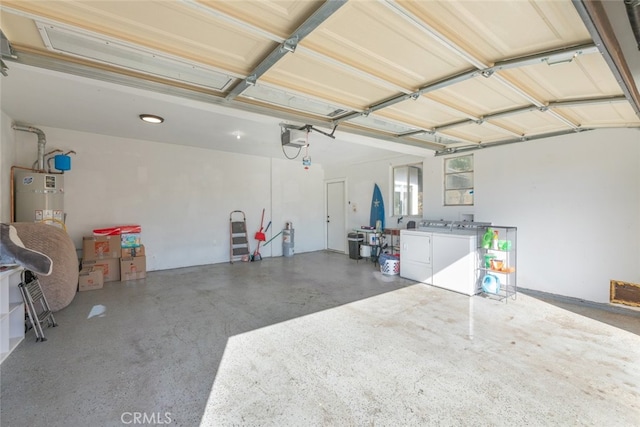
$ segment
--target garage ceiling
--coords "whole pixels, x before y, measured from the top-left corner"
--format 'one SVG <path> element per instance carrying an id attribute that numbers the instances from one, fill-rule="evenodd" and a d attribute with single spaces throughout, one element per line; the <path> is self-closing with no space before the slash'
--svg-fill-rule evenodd
<path id="1" fill-rule="evenodd" d="M 600 3 L 564 0 L 550 1 L 314 1 L 304 0 L 58 1 L 2 0 L 1 13 L 2 32 L 12 47 L 3 47 L 3 58 L 10 69 L 11 61 L 183 96 L 229 107 L 380 138 L 397 143 L 429 148 L 441 154 L 606 127 L 640 127 L 640 99 L 636 83 Z"/>

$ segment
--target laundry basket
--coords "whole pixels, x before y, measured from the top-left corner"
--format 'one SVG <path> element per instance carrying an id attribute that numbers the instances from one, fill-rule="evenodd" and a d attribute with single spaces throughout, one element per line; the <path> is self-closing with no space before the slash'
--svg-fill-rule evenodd
<path id="1" fill-rule="evenodd" d="M 379 258 L 379 263 L 381 272 L 386 275 L 398 275 L 400 272 L 400 261 L 398 257 L 393 255 L 385 254 L 381 254 Z"/>

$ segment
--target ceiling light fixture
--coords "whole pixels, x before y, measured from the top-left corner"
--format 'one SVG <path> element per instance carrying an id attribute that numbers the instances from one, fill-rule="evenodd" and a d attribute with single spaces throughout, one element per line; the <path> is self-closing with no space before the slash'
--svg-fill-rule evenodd
<path id="1" fill-rule="evenodd" d="M 142 114 L 138 117 L 143 121 L 149 123 L 155 124 L 159 124 L 164 122 L 164 118 L 161 117 L 156 115 L 146 114 Z"/>

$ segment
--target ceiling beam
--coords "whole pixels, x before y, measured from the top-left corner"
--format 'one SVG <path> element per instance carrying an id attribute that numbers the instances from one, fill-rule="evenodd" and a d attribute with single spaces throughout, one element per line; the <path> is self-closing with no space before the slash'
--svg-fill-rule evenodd
<path id="1" fill-rule="evenodd" d="M 411 99 L 416 99 L 417 95 L 440 89 L 481 75 L 488 77 L 497 71 L 530 65 L 546 61 L 550 62 L 560 57 L 574 56 L 598 51 L 594 44 L 586 44 L 580 46 L 563 48 L 497 63 L 490 67 L 484 68 L 479 72 L 475 69 L 464 72 L 456 76 L 446 78 L 436 83 L 421 87 L 418 91 L 414 91 L 360 69 L 350 66 L 343 62 L 304 46 L 298 46 L 297 50 L 351 73 L 385 87 L 410 96 Z M 278 43 L 282 43 L 286 40 L 279 36 L 219 11 L 203 5 L 193 0 L 181 0 L 181 2 L 240 28 Z M 403 95 L 398 96 L 370 107 L 363 112 L 355 111 L 335 119 L 333 123 L 339 123 L 363 115 L 367 114 L 409 99 Z M 432 36 L 437 35 L 441 41 L 451 49 L 455 47 L 441 35 L 431 28 L 428 35 Z M 423 31 L 425 24 L 415 22 Z M 397 13 L 401 13 L 396 7 L 390 8 Z M 390 5 L 389 1 L 383 0 L 383 4 Z M 455 48 L 456 52 L 460 52 L 460 48 Z M 474 58 L 474 62 L 481 63 Z"/>
<path id="2" fill-rule="evenodd" d="M 278 35 L 260 28 L 248 22 L 243 21 L 218 10 L 193 0 L 179 0 L 184 4 L 232 25 L 250 33 L 266 39 L 280 44 L 287 40 Z M 400 92 L 410 93 L 413 91 L 360 69 L 356 68 L 327 55 L 298 44 L 297 51 L 302 52 L 319 60 L 345 70 L 351 73 L 385 87 Z"/>
<path id="3" fill-rule="evenodd" d="M 285 109 L 274 108 L 268 105 L 244 102 L 238 99 L 231 101 L 226 101 L 219 93 L 209 89 L 188 85 L 178 85 L 174 82 L 162 79 L 151 80 L 146 76 L 139 73 L 124 73 L 120 70 L 112 69 L 106 66 L 100 67 L 80 61 L 71 61 L 67 58 L 63 58 L 57 55 L 28 51 L 16 46 L 15 50 L 16 58 L 8 61 L 31 66 L 124 86 L 174 96 L 227 108 L 254 113 L 289 121 L 330 128 L 335 125 L 329 120 L 315 116 Z M 441 149 L 445 146 L 436 142 L 402 139 L 390 134 L 369 129 L 350 123 L 345 123 L 338 129 L 344 132 L 424 149 L 433 150 Z"/>
<path id="4" fill-rule="evenodd" d="M 570 128 L 573 129 L 578 129 L 581 125 L 574 123 L 568 119 L 557 112 L 547 108 L 544 108 L 547 106 L 543 102 L 530 95 L 508 80 L 502 76 L 498 74 L 493 77 L 498 82 L 514 91 L 537 107 L 541 108 L 542 110 L 546 112 L 557 120 L 560 121 Z"/>
<path id="5" fill-rule="evenodd" d="M 398 138 L 408 137 L 426 133 L 429 134 L 440 133 L 445 130 L 465 125 L 487 123 L 503 131 L 521 137 L 525 135 L 520 135 L 505 127 L 491 122 L 493 120 L 534 111 L 542 112 L 546 112 L 550 109 L 575 107 L 604 104 L 617 103 L 625 103 L 629 101 L 623 96 L 613 96 L 611 97 L 598 97 L 549 102 L 546 106 L 539 107 L 534 105 L 506 110 L 482 116 L 476 119 L 472 118 L 449 123 L 429 129 L 424 129 L 398 134 Z"/>
<path id="6" fill-rule="evenodd" d="M 479 74 L 477 70 L 471 70 L 447 77 L 436 82 L 423 86 L 416 91 L 410 94 L 400 94 L 381 102 L 370 106 L 363 112 L 354 111 L 339 117 L 334 120 L 337 124 L 343 121 L 349 120 L 361 115 L 367 115 L 372 112 L 388 107 L 407 100 L 417 100 L 422 94 L 430 92 L 456 84 L 478 76 Z"/>
<path id="7" fill-rule="evenodd" d="M 578 106 L 598 105 L 602 104 L 619 103 L 624 103 L 628 102 L 627 97 L 623 96 L 599 97 L 589 98 L 557 101 L 549 102 L 548 105 L 549 108 L 562 108 Z"/>
<path id="8" fill-rule="evenodd" d="M 601 2 L 597 1 L 572 0 L 573 4 L 584 23 L 592 38 L 601 49 L 601 52 L 607 64 L 614 75 L 624 94 L 634 110 L 637 116 L 640 117 L 640 94 L 625 59 L 612 27 Z"/>
<path id="9" fill-rule="evenodd" d="M 347 0 L 327 0 L 286 39 L 268 55 L 261 62 L 257 67 L 252 70 L 246 78 L 236 84 L 228 93 L 225 98 L 227 101 L 232 100 L 239 95 L 250 86 L 255 85 L 258 79 L 288 53 L 293 53 L 299 42 L 307 36 L 347 2 Z"/>
<path id="10" fill-rule="evenodd" d="M 467 78 L 475 78 L 478 74 L 486 77 L 490 77 L 495 74 L 495 78 L 512 90 L 530 101 L 534 105 L 543 106 L 544 103 L 512 84 L 503 77 L 494 73 L 501 69 L 495 69 L 496 65 L 500 65 L 505 69 L 532 65 L 532 61 L 552 61 L 562 55 L 575 55 L 596 52 L 595 45 L 586 45 L 575 47 L 569 47 L 527 56 L 522 58 L 505 61 L 501 64 L 490 65 L 478 58 L 426 23 L 421 20 L 412 13 L 393 0 L 380 0 L 383 4 L 436 41 L 476 68 Z M 567 118 L 556 112 L 548 110 L 550 115 L 573 129 L 578 129 L 580 125 L 572 122 Z M 402 96 L 398 96 L 395 103 L 407 100 Z M 354 113 L 342 117 L 356 117 L 358 113 Z M 413 94 L 408 98 L 413 98 L 417 95 Z M 422 88 L 415 93 L 420 94 Z"/>
<path id="11" fill-rule="evenodd" d="M 564 58 L 571 58 L 577 55 L 594 53 L 599 52 L 594 44 L 583 44 L 585 45 L 574 46 L 542 52 L 496 63 L 494 66 L 480 70 L 476 69 L 468 70 L 458 74 L 446 77 L 438 81 L 421 87 L 416 91 L 410 94 L 403 93 L 369 107 L 362 112 L 353 111 L 337 118 L 333 122 L 338 123 L 352 119 L 361 115 L 366 115 L 379 110 L 411 99 L 415 100 L 421 95 L 451 86 L 479 76 L 488 77 L 494 76 L 498 81 L 530 102 L 538 107 L 543 107 L 544 103 L 523 91 L 501 76 L 493 74 L 498 71 L 533 65 L 544 62 L 551 62 Z M 580 127 L 564 118 L 556 116 L 557 118 L 573 128 Z"/>
<path id="12" fill-rule="evenodd" d="M 545 63 L 551 65 L 558 64 L 562 62 L 571 62 L 576 56 L 590 54 L 599 53 L 597 46 L 591 43 L 574 46 L 569 46 L 558 49 L 537 53 L 513 59 L 497 62 L 493 66 L 483 69 L 481 72 L 483 76 L 488 77 L 494 73 L 500 71 Z"/>
<path id="13" fill-rule="evenodd" d="M 435 152 L 435 156 L 440 156 L 453 154 L 457 154 L 465 152 L 511 144 L 516 143 L 541 139 L 589 131 L 594 130 L 590 128 L 581 128 L 574 130 L 568 130 L 545 133 L 526 137 L 514 138 L 506 139 L 504 140 L 461 147 L 446 148 Z"/>
<path id="14" fill-rule="evenodd" d="M 468 119 L 454 122 L 432 128 L 436 131 L 441 131 L 443 130 L 475 123 L 480 124 L 484 122 L 488 122 L 495 119 L 507 117 L 534 111 L 545 112 L 550 108 L 554 108 L 583 105 L 592 105 L 598 103 L 608 103 L 614 100 L 620 101 L 620 97 L 612 99 L 610 96 L 605 98 L 592 98 L 585 100 L 573 100 L 565 103 L 562 101 L 555 102 L 551 105 L 539 107 L 533 106 L 520 107 L 490 114 L 482 116 L 476 120 L 472 119 Z M 622 100 L 626 101 L 623 97 Z"/>

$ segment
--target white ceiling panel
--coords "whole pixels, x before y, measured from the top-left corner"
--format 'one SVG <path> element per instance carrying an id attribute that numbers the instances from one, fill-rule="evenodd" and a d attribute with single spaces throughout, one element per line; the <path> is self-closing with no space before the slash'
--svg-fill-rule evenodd
<path id="1" fill-rule="evenodd" d="M 530 103 L 518 93 L 513 91 L 505 90 L 504 86 L 497 82 L 493 77 L 487 78 L 480 76 L 446 88 L 425 95 L 432 100 L 456 109 L 467 114 L 479 118 L 494 111 L 502 111 L 526 106 Z"/>
<path id="2" fill-rule="evenodd" d="M 186 0 L 174 1 L 58 0 L 46 1 L 3 0 L 0 6 L 1 29 L 12 49 L 3 52 L 2 59 L 11 74 L 12 62 L 186 98 L 302 124 L 309 123 L 375 137 L 411 147 L 425 143 L 438 152 L 442 146 L 483 146 L 564 132 L 602 127 L 640 127 L 639 63 L 632 58 L 638 54 L 629 48 L 630 23 L 624 13 L 611 13 L 615 6 L 579 0 L 482 1 L 352 0 Z M 625 37 L 620 48 L 618 37 Z"/>
<path id="3" fill-rule="evenodd" d="M 570 128 L 548 113 L 535 110 L 511 116 L 491 120 L 491 122 L 499 126 L 510 129 L 521 135 L 526 136 L 543 134 L 569 130 Z"/>
<path id="4" fill-rule="evenodd" d="M 477 123 L 467 123 L 469 124 L 462 125 L 442 131 L 443 134 L 451 137 L 474 142 L 477 143 L 489 143 L 512 138 L 514 137 L 511 133 L 488 123 L 475 124 Z"/>
<path id="5" fill-rule="evenodd" d="M 501 72 L 511 81 L 518 82 L 520 87 L 542 101 L 549 102 L 565 99 L 586 98 L 599 96 L 603 97 L 617 95 L 622 95 L 622 91 L 614 76 L 608 71 L 608 67 L 601 54 L 580 55 L 570 62 L 551 65 L 545 63 Z"/>
<path id="6" fill-rule="evenodd" d="M 400 0 L 399 4 L 416 15 L 424 22 L 432 27 L 462 48 L 489 64 L 507 58 L 519 57 L 530 53 L 545 51 L 564 46 L 583 43 L 592 39 L 570 1 L 468 1 L 460 2 L 438 1 L 414 1 Z"/>
<path id="7" fill-rule="evenodd" d="M 304 41 L 304 45 L 366 72 L 414 91 L 426 83 L 466 70 L 469 65 L 463 60 L 414 26 L 409 25 L 399 16 L 381 3 L 372 1 L 364 2 L 358 1 L 349 3 Z"/>
<path id="8" fill-rule="evenodd" d="M 324 2 L 320 0 L 294 1 L 270 0 L 251 1 L 223 0 L 185 0 L 186 4 L 193 3 L 207 7 L 213 12 L 221 13 L 244 25 L 255 27 L 275 35 L 280 38 L 285 39 L 297 29 L 311 13 L 319 7 Z"/>
<path id="9" fill-rule="evenodd" d="M 594 128 L 599 127 L 625 127 L 623 123 L 627 122 L 627 127 L 635 127 L 636 117 L 632 108 L 626 103 L 617 102 L 609 105 L 587 105 L 579 107 L 565 108 L 557 108 L 556 110 L 561 114 L 567 117 L 576 123 L 580 123 L 582 127 Z"/>
<path id="10" fill-rule="evenodd" d="M 425 96 L 421 96 L 414 100 L 403 102 L 381 110 L 377 112 L 377 115 L 393 120 L 408 123 L 423 129 L 430 129 L 442 123 L 450 123 L 466 119 L 467 116 L 452 108 L 446 106 Z"/>
<path id="11" fill-rule="evenodd" d="M 263 78 L 267 82 L 278 86 L 292 89 L 299 92 L 326 99 L 331 102 L 349 106 L 354 109 L 363 110 L 377 100 L 392 96 L 396 92 L 361 78 L 357 74 L 307 55 L 302 52 L 298 52 L 293 55 L 288 55 L 276 64 Z"/>

